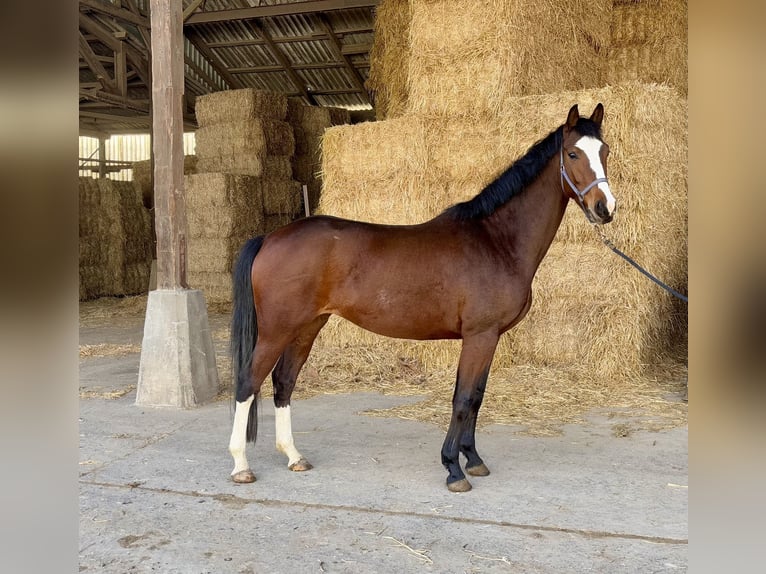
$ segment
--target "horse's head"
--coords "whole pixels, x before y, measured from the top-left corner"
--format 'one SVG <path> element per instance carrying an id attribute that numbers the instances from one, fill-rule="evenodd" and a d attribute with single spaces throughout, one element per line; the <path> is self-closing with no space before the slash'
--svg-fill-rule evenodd
<path id="1" fill-rule="evenodd" d="M 577 104 L 571 108 L 563 128 L 563 141 L 560 156 L 561 181 L 564 194 L 578 203 L 591 223 L 607 223 L 611 221 L 616 209 L 616 201 L 611 192 L 607 179 L 606 162 L 609 152 L 609 147 L 601 138 L 601 126 L 604 110 L 600 102 L 595 108 L 590 118 L 580 118 Z"/>

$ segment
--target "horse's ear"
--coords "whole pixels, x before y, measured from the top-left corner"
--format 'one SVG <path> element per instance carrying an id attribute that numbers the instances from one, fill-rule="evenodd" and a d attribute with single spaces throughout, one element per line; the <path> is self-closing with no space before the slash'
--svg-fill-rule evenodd
<path id="1" fill-rule="evenodd" d="M 602 124 L 604 113 L 604 109 L 602 104 L 598 103 L 589 119 L 599 126 Z"/>
<path id="2" fill-rule="evenodd" d="M 575 126 L 580 116 L 579 115 L 578 105 L 576 103 L 569 111 L 566 123 L 566 127 L 569 129 L 573 129 Z"/>

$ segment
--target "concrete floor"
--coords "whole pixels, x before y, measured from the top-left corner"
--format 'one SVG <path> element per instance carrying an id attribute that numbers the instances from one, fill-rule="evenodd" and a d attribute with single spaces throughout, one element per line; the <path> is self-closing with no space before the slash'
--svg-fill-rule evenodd
<path id="1" fill-rule="evenodd" d="M 139 408 L 134 404 L 139 358 L 135 353 L 120 357 L 88 357 L 80 360 L 80 388 L 95 396 L 80 399 L 80 571 L 106 573 L 147 572 L 179 573 L 386 572 L 598 572 L 611 573 L 684 572 L 688 562 L 688 433 L 686 427 L 657 432 L 639 431 L 617 438 L 611 430 L 616 421 L 593 415 L 586 424 L 566 426 L 563 436 L 541 438 L 516 434 L 517 428 L 495 425 L 479 430 L 476 443 L 492 473 L 489 477 L 471 477 L 472 492 L 451 494 L 444 485 L 446 474 L 439 461 L 443 431 L 427 423 L 365 416 L 363 411 L 417 401 L 418 397 L 400 397 L 366 393 L 318 397 L 293 402 L 293 428 L 297 447 L 316 467 L 307 473 L 290 473 L 285 458 L 274 449 L 274 408 L 267 398 L 262 403 L 258 444 L 248 446 L 248 456 L 258 481 L 240 486 L 229 481 L 232 462 L 227 450 L 233 410 L 227 400 L 188 410 Z M 140 344 L 142 319 L 124 319 L 105 326 L 80 327 L 81 343 Z M 216 329 L 226 318 L 212 316 L 211 327 Z"/>

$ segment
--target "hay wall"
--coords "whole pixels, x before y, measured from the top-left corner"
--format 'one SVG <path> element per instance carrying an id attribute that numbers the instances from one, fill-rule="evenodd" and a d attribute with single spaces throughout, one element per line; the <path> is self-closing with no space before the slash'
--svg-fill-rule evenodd
<path id="1" fill-rule="evenodd" d="M 510 99 L 522 95 L 573 90 L 603 85 L 605 64 L 601 52 L 609 43 L 612 0 L 567 0 L 560 2 L 539 2 L 535 0 L 480 0 L 462 4 L 459 10 L 449 0 L 412 0 L 410 4 L 407 113 L 418 113 L 474 116 L 483 115 L 493 116 L 506 108 Z"/>
<path id="2" fill-rule="evenodd" d="M 374 93 L 376 116 L 379 120 L 395 118 L 406 114 L 493 115 L 505 109 L 508 98 L 596 87 L 628 81 L 669 84 L 687 95 L 688 16 L 686 0 L 569 0 L 554 3 L 529 0 L 479 0 L 462 5 L 458 11 L 449 0 L 384 0 L 377 8 L 368 88 Z"/>
<path id="3" fill-rule="evenodd" d="M 614 84 L 626 81 L 638 81 L 650 83 L 662 83 L 676 87 L 685 97 L 688 92 L 688 4 L 686 0 L 614 0 L 611 27 L 611 39 L 607 57 L 606 82 Z"/>
<path id="4" fill-rule="evenodd" d="M 185 176 L 189 236 L 188 251 L 188 279 L 190 286 L 203 289 L 209 303 L 227 303 L 231 301 L 231 268 L 237 253 L 247 239 L 270 232 L 300 216 L 302 205 L 301 183 L 293 179 L 293 162 L 297 143 L 293 127 L 287 120 L 287 96 L 251 89 L 218 92 L 196 98 L 196 109 L 199 126 L 196 137 L 197 174 Z"/>
<path id="5" fill-rule="evenodd" d="M 148 291 L 152 254 L 152 242 L 149 210 L 144 207 L 140 193 L 132 182 L 121 182 L 104 179 L 80 178 L 79 184 L 80 282 L 80 301 L 106 296 L 134 295 Z"/>
<path id="6" fill-rule="evenodd" d="M 617 217 L 606 229 L 612 240 L 676 288 L 686 290 L 686 102 L 673 88 L 633 83 L 603 88 L 510 99 L 503 114 L 483 123 L 459 121 L 438 116 L 413 115 L 381 122 L 331 128 L 325 135 L 323 167 L 325 186 L 320 206 L 321 212 L 356 219 L 389 223 L 415 223 L 426 220 L 452 204 L 471 197 L 539 139 L 563 122 L 570 107 L 576 101 L 584 114 L 601 101 L 605 106 L 604 136 L 612 151 L 609 162 L 610 183 L 620 205 Z M 570 205 L 557 237 L 533 284 L 535 302 L 527 318 L 501 341 L 494 365 L 522 364 L 566 367 L 574 361 L 605 376 L 629 376 L 684 350 L 685 320 L 670 297 L 602 246 L 578 209 Z M 434 368 L 455 365 L 459 342 L 404 343 L 371 335 L 344 322 L 334 321 L 320 334 L 329 345 L 366 344 L 393 346 L 399 354 L 412 355 Z M 593 305 L 593 289 L 599 291 L 599 302 Z"/>

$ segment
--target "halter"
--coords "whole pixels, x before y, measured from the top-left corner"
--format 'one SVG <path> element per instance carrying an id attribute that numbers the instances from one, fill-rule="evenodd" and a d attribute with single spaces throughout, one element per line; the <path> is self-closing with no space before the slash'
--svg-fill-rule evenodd
<path id="1" fill-rule="evenodd" d="M 594 187 L 601 183 L 608 183 L 607 178 L 598 178 L 589 184 L 581 191 L 577 188 L 568 175 L 565 169 L 563 159 L 563 146 L 562 144 L 560 155 L 560 167 L 562 191 L 564 191 L 564 179 L 575 193 L 578 199 L 578 203 L 581 208 L 585 209 L 584 200 L 584 196 Z"/>

